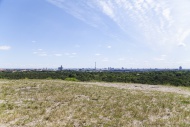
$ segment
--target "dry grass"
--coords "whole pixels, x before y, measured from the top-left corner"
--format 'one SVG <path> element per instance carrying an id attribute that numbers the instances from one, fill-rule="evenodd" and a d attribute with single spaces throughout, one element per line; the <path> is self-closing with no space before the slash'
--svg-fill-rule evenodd
<path id="1" fill-rule="evenodd" d="M 0 126 L 35 126 L 39 127 L 44 126 L 53 126 L 51 127 L 65 126 L 69 127 L 76 126 L 113 126 L 117 127 L 126 126 L 181 126 L 187 127 L 190 126 L 190 97 L 184 96 L 179 94 L 154 91 L 131 90 L 123 89 L 119 89 L 111 87 L 106 87 L 83 83 L 60 81 L 62 80 L 0 80 Z"/>

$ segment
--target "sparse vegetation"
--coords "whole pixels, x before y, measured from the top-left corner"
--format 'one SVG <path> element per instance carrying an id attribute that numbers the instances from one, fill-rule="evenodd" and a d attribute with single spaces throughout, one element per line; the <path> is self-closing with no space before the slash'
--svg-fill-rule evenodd
<path id="1" fill-rule="evenodd" d="M 105 87 L 94 85 L 93 83 L 69 82 L 61 80 L 25 80 L 0 80 L 0 125 L 3 126 L 39 126 L 53 126 L 51 127 L 60 126 L 124 126 L 190 126 L 190 97 L 173 93 L 167 93 L 155 91 L 147 91 L 123 89 L 119 89 L 111 87 Z"/>

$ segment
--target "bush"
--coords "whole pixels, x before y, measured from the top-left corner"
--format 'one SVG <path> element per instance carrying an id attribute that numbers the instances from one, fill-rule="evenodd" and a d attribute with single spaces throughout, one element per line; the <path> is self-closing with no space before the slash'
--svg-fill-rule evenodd
<path id="1" fill-rule="evenodd" d="M 80 81 L 78 79 L 74 78 L 67 78 L 63 80 L 67 81 Z"/>

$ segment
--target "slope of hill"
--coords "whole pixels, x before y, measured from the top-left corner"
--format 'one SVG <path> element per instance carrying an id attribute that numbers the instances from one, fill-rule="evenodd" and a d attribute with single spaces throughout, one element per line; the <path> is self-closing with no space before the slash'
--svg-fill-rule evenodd
<path id="1" fill-rule="evenodd" d="M 153 85 L 130 84 L 108 83 L 99 83 L 77 82 L 71 82 L 59 80 L 0 80 L 0 126 L 40 126 L 77 126 L 75 127 L 84 126 L 190 126 L 190 90 L 177 87 Z"/>

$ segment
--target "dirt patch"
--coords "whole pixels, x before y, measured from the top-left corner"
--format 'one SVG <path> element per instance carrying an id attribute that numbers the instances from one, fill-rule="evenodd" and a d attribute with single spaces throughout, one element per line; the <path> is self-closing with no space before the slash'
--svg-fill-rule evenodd
<path id="1" fill-rule="evenodd" d="M 135 84 L 121 83 L 106 83 L 97 82 L 93 83 L 85 83 L 88 84 L 100 86 L 107 87 L 112 87 L 120 89 L 126 89 L 135 90 L 150 91 L 154 91 L 167 92 L 180 94 L 188 96 L 190 96 L 190 91 L 182 89 L 182 88 L 172 86 L 156 85 L 139 84 Z"/>

